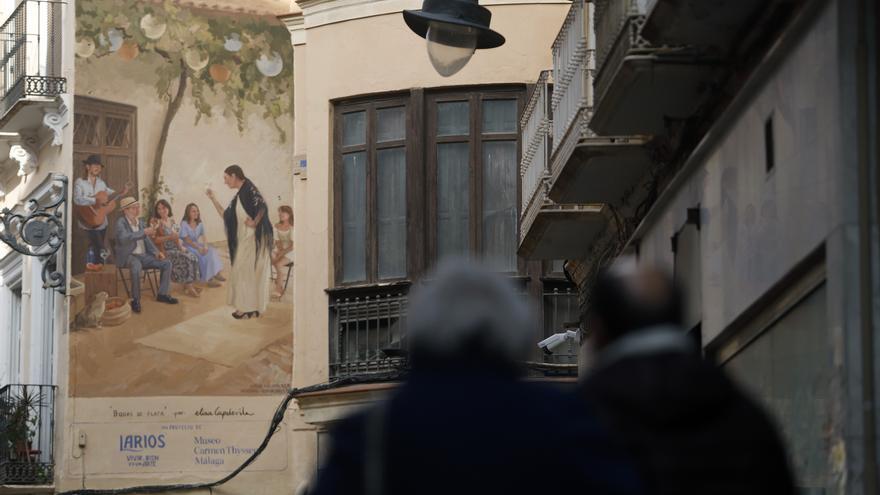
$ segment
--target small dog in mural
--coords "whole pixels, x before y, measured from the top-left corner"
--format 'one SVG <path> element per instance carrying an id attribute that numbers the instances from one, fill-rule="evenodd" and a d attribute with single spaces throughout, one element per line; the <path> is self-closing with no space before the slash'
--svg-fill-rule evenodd
<path id="1" fill-rule="evenodd" d="M 76 316 L 76 324 L 77 328 L 102 328 L 101 320 L 106 310 L 106 302 L 109 296 L 107 292 L 100 292 L 95 294 L 91 303 Z"/>

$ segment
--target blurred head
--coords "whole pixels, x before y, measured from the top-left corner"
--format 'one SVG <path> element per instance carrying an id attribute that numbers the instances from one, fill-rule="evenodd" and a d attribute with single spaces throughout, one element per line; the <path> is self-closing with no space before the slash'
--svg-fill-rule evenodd
<path id="1" fill-rule="evenodd" d="M 587 327 L 592 333 L 592 345 L 598 350 L 624 335 L 643 329 L 660 325 L 682 325 L 682 299 L 670 276 L 664 272 L 656 269 L 637 267 L 633 261 L 624 259 L 601 271 L 598 276 L 591 293 L 589 314 L 587 320 Z"/>
<path id="2" fill-rule="evenodd" d="M 192 221 L 196 223 L 201 223 L 200 215 L 200 211 L 198 207 L 195 203 L 191 203 L 186 206 L 185 210 L 184 221 Z"/>
<path id="3" fill-rule="evenodd" d="M 152 217 L 155 218 L 162 219 L 167 218 L 173 216 L 171 206 L 169 202 L 163 199 L 159 199 L 156 203 L 153 209 Z"/>
<path id="4" fill-rule="evenodd" d="M 462 363 L 516 372 L 520 363 L 528 357 L 534 338 L 532 314 L 525 299 L 518 294 L 512 281 L 476 263 L 457 259 L 451 259 L 441 263 L 434 275 L 428 282 L 413 289 L 408 310 L 409 347 L 413 365 L 416 369 Z"/>

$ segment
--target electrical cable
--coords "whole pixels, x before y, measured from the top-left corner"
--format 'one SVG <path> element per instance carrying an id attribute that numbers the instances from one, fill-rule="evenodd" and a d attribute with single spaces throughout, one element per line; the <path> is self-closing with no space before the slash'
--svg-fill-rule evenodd
<path id="1" fill-rule="evenodd" d="M 367 376 L 356 376 L 341 378 L 320 384 L 299 388 L 290 389 L 275 411 L 267 433 L 260 445 L 249 458 L 244 461 L 239 467 L 226 476 L 219 480 L 211 482 L 186 484 L 162 485 L 149 485 L 112 489 L 83 489 L 61 492 L 57 495 L 121 495 L 139 493 L 160 493 L 174 491 L 190 491 L 207 489 L 211 492 L 213 487 L 221 485 L 233 479 L 257 459 L 267 447 L 272 436 L 277 432 L 282 421 L 290 401 L 302 394 L 324 391 L 342 386 L 379 381 L 395 381 L 403 377 L 404 372 L 398 371 Z"/>

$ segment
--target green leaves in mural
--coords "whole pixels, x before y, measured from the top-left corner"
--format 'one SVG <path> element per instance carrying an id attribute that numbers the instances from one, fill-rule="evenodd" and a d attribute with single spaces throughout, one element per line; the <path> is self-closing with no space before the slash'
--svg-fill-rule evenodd
<path id="1" fill-rule="evenodd" d="M 287 136 L 277 120 L 289 112 L 292 55 L 288 30 L 270 18 L 197 11 L 179 6 L 170 1 L 159 3 L 128 0 L 82 0 L 77 3 L 77 55 L 84 59 L 113 56 L 123 61 L 136 63 L 140 60 L 154 63 L 156 56 L 164 62 L 156 71 L 155 88 L 160 99 L 170 102 L 183 70 L 191 88 L 192 102 L 197 112 L 196 122 L 220 110 L 227 116 L 236 119 L 240 131 L 244 130 L 247 111 L 253 109 L 257 115 L 274 122 L 282 142 Z"/>
<path id="2" fill-rule="evenodd" d="M 75 49 L 77 57 L 87 62 L 102 57 L 116 57 L 119 63 L 149 63 L 152 67 L 159 63 L 153 82 L 159 99 L 167 105 L 155 151 L 151 183 L 145 190 L 151 205 L 161 189 L 163 156 L 171 124 L 183 102 L 188 88 L 196 113 L 195 124 L 220 112 L 226 117 L 235 119 L 239 132 L 245 132 L 247 118 L 251 112 L 274 125 L 281 143 L 286 140 L 285 126 L 281 125 L 282 118 L 289 113 L 292 84 L 292 50 L 288 31 L 273 18 L 191 9 L 179 6 L 170 0 L 155 2 L 131 0 L 78 0 L 76 4 L 77 38 Z"/>

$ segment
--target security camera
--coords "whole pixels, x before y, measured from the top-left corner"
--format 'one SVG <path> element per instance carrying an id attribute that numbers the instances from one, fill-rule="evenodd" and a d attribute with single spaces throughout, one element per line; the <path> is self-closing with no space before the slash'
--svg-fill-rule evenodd
<path id="1" fill-rule="evenodd" d="M 579 343 L 580 339 L 580 330 L 567 330 L 567 331 L 555 334 L 541 341 L 537 344 L 546 354 L 551 355 L 555 352 L 561 350 L 566 344 L 573 343 Z"/>

